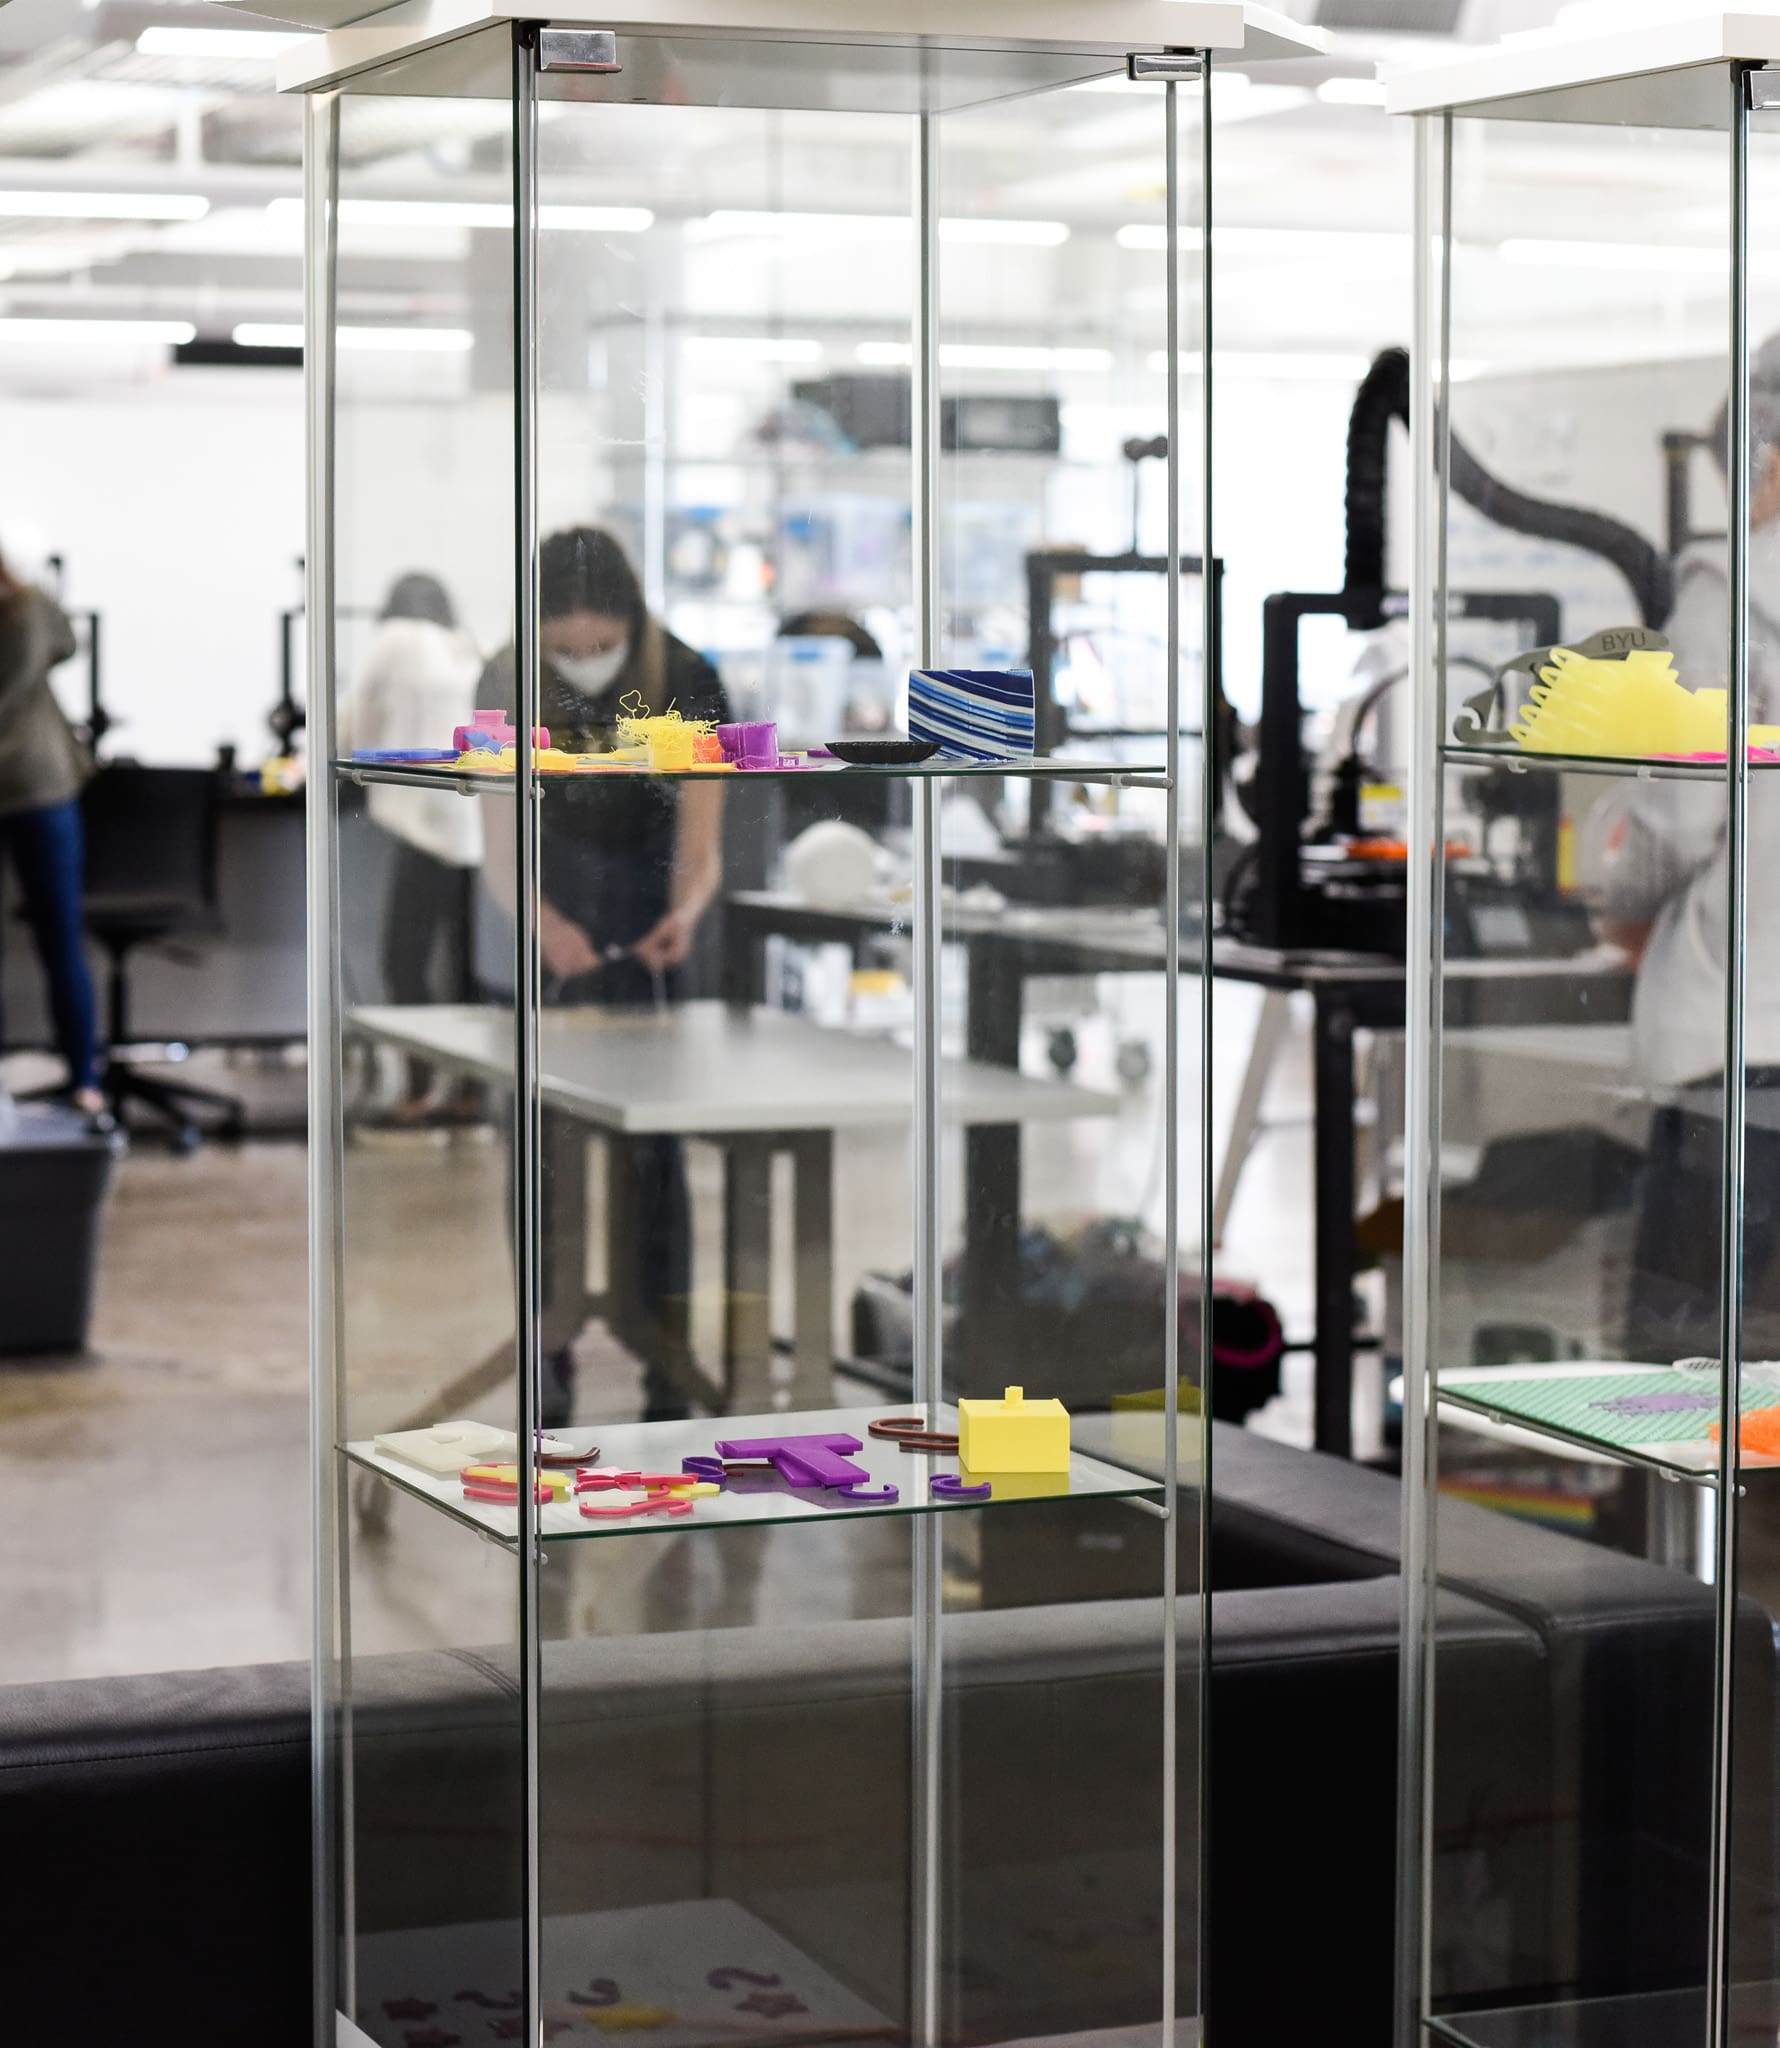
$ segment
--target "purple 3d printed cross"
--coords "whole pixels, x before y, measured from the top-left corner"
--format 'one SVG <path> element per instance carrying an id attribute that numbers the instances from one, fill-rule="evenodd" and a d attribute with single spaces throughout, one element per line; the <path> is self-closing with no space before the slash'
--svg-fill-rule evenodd
<path id="1" fill-rule="evenodd" d="M 843 1433 L 832 1433 L 718 1441 L 714 1449 L 721 1458 L 769 1460 L 789 1485 L 809 1487 L 842 1487 L 869 1481 L 871 1474 L 839 1453 L 859 1451 L 863 1446 L 857 1437 Z"/>

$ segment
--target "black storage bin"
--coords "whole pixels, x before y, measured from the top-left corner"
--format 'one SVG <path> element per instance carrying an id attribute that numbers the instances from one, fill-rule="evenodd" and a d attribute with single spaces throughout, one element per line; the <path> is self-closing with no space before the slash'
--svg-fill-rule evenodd
<path id="1" fill-rule="evenodd" d="M 72 1352 L 84 1349 L 91 1317 L 101 1215 L 115 1155 L 123 1148 L 121 1136 L 94 1134 L 79 1113 L 46 1105 L 21 1105 L 11 1114 L 0 1104 L 0 1240 L 10 1252 L 0 1259 L 0 1354 Z"/>

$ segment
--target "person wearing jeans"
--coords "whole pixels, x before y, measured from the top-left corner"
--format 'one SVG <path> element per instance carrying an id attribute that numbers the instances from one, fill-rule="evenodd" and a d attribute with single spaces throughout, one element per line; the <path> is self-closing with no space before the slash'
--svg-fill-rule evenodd
<path id="1" fill-rule="evenodd" d="M 49 674 L 76 651 L 72 628 L 54 599 L 10 572 L 0 560 L 0 850 L 11 861 L 48 988 L 57 1048 L 67 1068 L 67 1088 L 73 1102 L 91 1117 L 105 1112 L 94 992 L 83 946 L 82 906 L 85 845 L 78 797 L 91 771 L 88 759 L 50 689 Z"/>

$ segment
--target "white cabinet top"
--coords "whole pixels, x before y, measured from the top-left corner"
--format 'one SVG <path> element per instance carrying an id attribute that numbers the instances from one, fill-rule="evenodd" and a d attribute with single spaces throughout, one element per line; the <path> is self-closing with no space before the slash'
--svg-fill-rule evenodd
<path id="1" fill-rule="evenodd" d="M 614 30 L 622 34 L 702 34 L 951 46 L 979 45 L 1089 52 L 1186 48 L 1238 52 L 1243 62 L 1323 54 L 1329 47 L 1328 33 L 1292 21 L 1253 0 L 648 0 L 646 11 L 590 11 L 584 3 L 541 13 L 534 0 L 410 0 L 378 9 L 365 0 L 221 0 L 325 33 L 316 43 L 291 53 L 279 71 L 282 89 L 305 89 L 501 21 L 546 19 L 550 25 Z"/>
<path id="2" fill-rule="evenodd" d="M 1780 13 L 1756 9 L 1721 9 L 1684 13 L 1685 0 L 1675 0 L 1672 11 L 1639 7 L 1631 0 L 1623 9 L 1580 8 L 1546 29 L 1506 38 L 1498 44 L 1455 51 L 1432 63 L 1387 72 L 1387 108 L 1394 113 L 1431 112 L 1618 79 L 1628 79 L 1728 60 L 1780 62 Z"/>

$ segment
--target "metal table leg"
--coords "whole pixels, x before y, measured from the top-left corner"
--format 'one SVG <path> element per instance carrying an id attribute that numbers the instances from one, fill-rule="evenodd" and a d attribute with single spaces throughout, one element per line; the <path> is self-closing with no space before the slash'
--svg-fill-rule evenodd
<path id="1" fill-rule="evenodd" d="M 724 1335 L 723 1392 L 727 1413 L 765 1413 L 774 1406 L 771 1339 L 771 1197 L 773 1142 L 770 1136 L 750 1135 L 728 1139 L 724 1147 Z"/>
<path id="2" fill-rule="evenodd" d="M 828 1130 L 794 1134 L 786 1141 L 793 1160 L 795 1271 L 792 1405 L 798 1409 L 824 1408 L 832 1404 L 835 1350 L 833 1324 L 833 1138 Z"/>
<path id="3" fill-rule="evenodd" d="M 1217 1173 L 1212 1210 L 1211 1233 L 1213 1247 L 1221 1246 L 1244 1164 L 1261 1129 L 1261 1113 L 1266 1092 L 1290 1019 L 1290 995 L 1283 989 L 1265 989 L 1262 994 L 1261 1005 L 1223 1157 Z"/>
<path id="4" fill-rule="evenodd" d="M 1019 1247 L 1022 1207 L 1021 1129 L 1017 1124 L 969 1127 L 964 1137 L 965 1177 L 959 1325 L 965 1343 L 951 1347 L 946 1396 L 998 1394 L 1006 1377 L 1009 1336 L 1018 1342 L 1017 1311 L 1021 1296 Z M 967 1052 L 970 1059 L 1018 1068 L 1023 1014 L 1024 979 L 1005 948 L 990 939 L 973 940 L 967 946 Z"/>
<path id="5" fill-rule="evenodd" d="M 1353 1287 L 1355 1264 L 1355 1087 L 1353 1058 L 1354 1014 L 1342 996 L 1315 992 L 1313 1055 L 1314 1253 L 1315 1340 L 1314 1441 L 1318 1450 L 1345 1457 L 1352 1455 Z"/>

